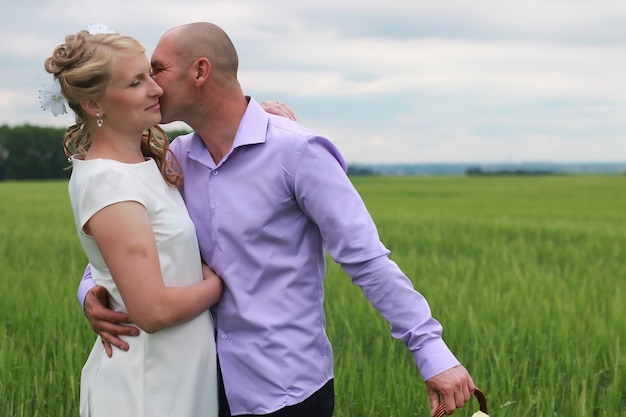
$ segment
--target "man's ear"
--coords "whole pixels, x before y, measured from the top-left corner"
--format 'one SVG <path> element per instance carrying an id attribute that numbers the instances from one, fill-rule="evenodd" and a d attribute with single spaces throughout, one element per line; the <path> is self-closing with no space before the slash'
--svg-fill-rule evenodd
<path id="1" fill-rule="evenodd" d="M 212 67 L 211 62 L 207 58 L 201 57 L 196 60 L 193 66 L 194 74 L 194 79 L 197 85 L 201 85 L 207 81 L 211 73 Z"/>

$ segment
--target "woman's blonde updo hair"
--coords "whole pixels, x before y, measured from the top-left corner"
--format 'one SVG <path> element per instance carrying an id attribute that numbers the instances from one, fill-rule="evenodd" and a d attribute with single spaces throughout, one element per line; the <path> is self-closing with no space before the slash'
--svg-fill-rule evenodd
<path id="1" fill-rule="evenodd" d="M 123 54 L 131 55 L 145 52 L 145 47 L 132 37 L 118 34 L 91 34 L 85 30 L 66 36 L 65 43 L 56 47 L 52 55 L 45 62 L 45 70 L 52 74 L 55 80 L 59 80 L 62 93 L 76 116 L 76 124 L 68 128 L 63 143 L 65 154 L 69 156 L 87 153 L 92 142 L 90 131 L 93 123 L 81 106 L 80 102 L 97 101 L 103 97 L 112 78 L 112 64 L 116 56 Z M 165 180 L 172 185 L 177 185 L 182 177 L 179 169 L 173 169 L 172 161 L 178 165 L 174 155 L 170 150 L 166 133 L 157 125 L 143 133 L 141 148 L 144 156 L 154 158 Z"/>

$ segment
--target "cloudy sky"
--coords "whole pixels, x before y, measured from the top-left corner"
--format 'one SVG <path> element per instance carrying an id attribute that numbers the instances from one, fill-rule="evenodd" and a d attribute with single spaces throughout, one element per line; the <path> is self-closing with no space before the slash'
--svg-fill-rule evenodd
<path id="1" fill-rule="evenodd" d="M 25 123 L 49 126 L 68 126 L 73 117 L 55 117 L 39 109 L 38 90 L 52 79 L 43 69 L 43 62 L 66 35 L 84 28 L 88 22 L 107 22 L 114 30 L 137 37 L 151 53 L 161 34 L 172 26 L 199 20 L 215 22 L 230 34 L 240 54 L 240 80 L 245 92 L 260 101 L 275 99 L 287 102 L 294 109 L 302 123 L 333 139 L 350 163 L 497 162 L 626 162 L 626 0 L 438 0 L 388 0 L 382 1 L 314 0 L 175 0 L 23 0 L 12 2 L 1 0 L 0 19 L 0 124 L 17 125 Z"/>

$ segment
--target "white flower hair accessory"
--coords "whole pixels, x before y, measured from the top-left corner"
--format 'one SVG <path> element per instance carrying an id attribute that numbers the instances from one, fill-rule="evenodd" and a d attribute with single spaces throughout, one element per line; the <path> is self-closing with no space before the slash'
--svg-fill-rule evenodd
<path id="1" fill-rule="evenodd" d="M 115 31 L 110 28 L 108 24 L 104 23 L 88 23 L 85 29 L 86 30 L 88 31 L 90 35 L 105 34 L 111 34 L 116 33 Z"/>
<path id="2" fill-rule="evenodd" d="M 57 79 L 51 84 L 44 86 L 39 92 L 39 97 L 42 109 L 51 111 L 54 116 L 67 113 L 67 109 L 66 106 L 68 103 L 67 99 L 63 96 L 59 80 Z"/>

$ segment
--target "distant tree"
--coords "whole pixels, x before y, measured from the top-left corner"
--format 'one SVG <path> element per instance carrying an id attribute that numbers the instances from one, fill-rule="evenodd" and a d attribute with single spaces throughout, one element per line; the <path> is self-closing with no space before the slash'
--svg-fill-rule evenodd
<path id="1" fill-rule="evenodd" d="M 191 130 L 173 129 L 175 130 L 166 130 L 166 132 L 170 141 L 174 139 L 178 136 L 187 134 L 191 132 Z"/>
<path id="2" fill-rule="evenodd" d="M 484 175 L 484 174 L 481 168 L 477 167 L 470 167 L 466 169 L 466 175 L 469 176 L 479 176 Z"/>
<path id="3" fill-rule="evenodd" d="M 58 179 L 67 178 L 69 174 L 65 169 L 68 165 L 67 159 L 63 153 L 62 142 L 65 129 L 61 128 L 39 127 L 27 124 L 11 128 L 5 125 L 0 126 L 0 179 L 11 179 L 15 180 L 28 179 Z"/>
<path id="4" fill-rule="evenodd" d="M 546 170 L 512 169 L 488 170 L 483 170 L 477 167 L 470 167 L 466 169 L 466 175 L 469 176 L 543 176 L 556 175 L 556 173 L 552 171 Z"/>
<path id="5" fill-rule="evenodd" d="M 8 130 L 8 126 L 2 125 L 0 128 L 0 180 L 5 179 L 6 175 L 6 170 L 8 161 L 9 153 L 8 144 L 6 139 L 8 135 L 6 131 Z"/>
<path id="6" fill-rule="evenodd" d="M 350 166 L 349 164 L 347 174 L 349 176 L 368 176 L 377 175 L 377 173 L 372 169 L 367 167 L 359 166 Z"/>

